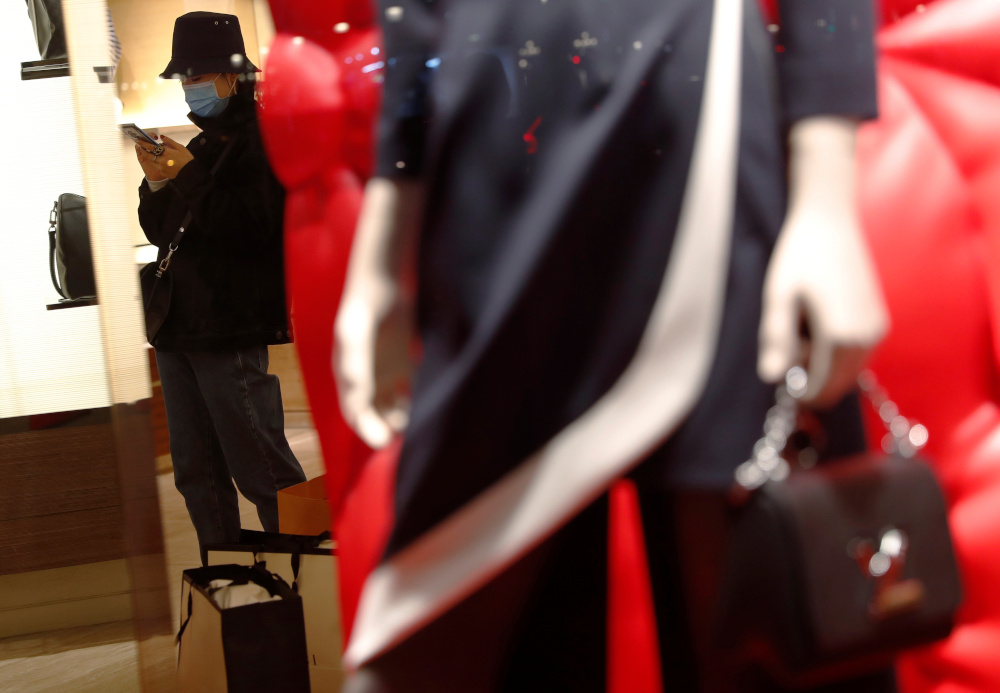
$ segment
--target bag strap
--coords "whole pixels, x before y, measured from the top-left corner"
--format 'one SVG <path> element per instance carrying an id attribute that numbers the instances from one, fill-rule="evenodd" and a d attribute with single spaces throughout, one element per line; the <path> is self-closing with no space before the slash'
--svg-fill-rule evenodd
<path id="1" fill-rule="evenodd" d="M 298 581 L 301 562 L 301 551 L 297 549 L 290 551 L 291 558 L 290 561 L 293 577 L 293 581 L 290 588 L 297 594 L 299 590 L 298 585 Z M 253 558 L 254 562 L 253 567 L 259 566 L 266 569 L 266 561 L 259 560 L 258 553 L 264 553 L 268 550 L 262 546 L 258 546 L 253 551 Z"/>
<path id="2" fill-rule="evenodd" d="M 301 558 L 301 553 L 297 551 L 291 555 L 291 566 L 293 574 L 293 581 L 291 588 L 297 595 L 299 591 L 298 583 Z"/>
<path id="3" fill-rule="evenodd" d="M 192 218 L 192 212 L 189 208 L 174 238 L 168 246 L 168 253 L 159 264 L 156 273 L 156 277 L 159 278 L 167 271 L 171 263 L 173 254 L 177 251 Z M 212 167 L 211 170 L 212 175 L 216 174 L 220 167 L 231 151 L 239 138 L 234 136 L 226 145 L 223 151 Z"/>
<path id="4" fill-rule="evenodd" d="M 67 298 L 62 288 L 59 283 L 57 276 L 55 259 L 56 251 L 56 232 L 58 217 L 58 212 L 59 202 L 56 200 L 50 213 L 49 218 L 49 227 L 48 231 L 49 239 L 49 267 L 51 280 L 55 289 L 63 298 Z"/>
<path id="5" fill-rule="evenodd" d="M 736 469 L 733 496 L 738 500 L 770 481 L 782 481 L 788 477 L 791 467 L 782 455 L 789 438 L 797 429 L 798 402 L 807 390 L 808 378 L 806 370 L 799 365 L 788 370 L 784 382 L 777 389 L 775 406 L 769 410 L 764 425 L 764 436 L 755 443 L 752 457 Z M 901 415 L 898 407 L 879 384 L 873 372 L 865 369 L 858 377 L 858 385 L 886 427 L 887 433 L 881 444 L 886 454 L 896 454 L 911 459 L 926 445 L 929 435 L 926 427 Z M 801 466 L 806 467 L 813 465 L 800 461 Z"/>
<path id="6" fill-rule="evenodd" d="M 187 605 L 187 616 L 180 628 L 175 639 L 175 645 L 181 645 L 181 639 L 191 619 L 193 606 L 193 588 L 189 585 Z"/>

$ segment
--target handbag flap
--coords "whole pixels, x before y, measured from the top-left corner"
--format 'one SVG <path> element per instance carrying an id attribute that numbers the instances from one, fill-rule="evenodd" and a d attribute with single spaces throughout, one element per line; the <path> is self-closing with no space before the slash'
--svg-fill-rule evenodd
<path id="1" fill-rule="evenodd" d="M 947 520 L 945 501 L 932 470 L 922 461 L 861 455 L 794 474 L 781 483 L 768 482 L 766 492 L 783 508 L 800 564 L 795 567 L 803 586 L 806 629 L 816 655 L 833 658 L 863 651 L 895 650 L 927 642 L 948 634 L 962 595 Z"/>

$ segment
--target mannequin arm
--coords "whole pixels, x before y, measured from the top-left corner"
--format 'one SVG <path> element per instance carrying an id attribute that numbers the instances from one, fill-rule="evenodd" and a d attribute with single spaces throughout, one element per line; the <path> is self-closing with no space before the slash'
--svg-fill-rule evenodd
<path id="1" fill-rule="evenodd" d="M 410 350 L 413 334 L 413 310 L 414 290 L 413 271 L 414 249 L 423 206 L 423 186 L 413 181 L 373 178 L 367 185 L 349 262 L 344 290 L 335 325 L 334 365 L 342 411 L 346 421 L 370 447 L 379 448 L 389 443 L 393 434 L 406 427 L 409 381 L 412 368 Z"/>
<path id="2" fill-rule="evenodd" d="M 790 196 L 788 213 L 769 265 L 764 288 L 758 369 L 761 378 L 771 383 L 780 380 L 791 366 L 807 362 L 809 386 L 803 399 L 820 407 L 831 405 L 850 390 L 869 353 L 888 329 L 888 316 L 872 262 L 862 236 L 856 210 L 854 148 L 857 125 L 851 120 L 833 117 L 813 117 L 795 123 L 790 134 Z"/>

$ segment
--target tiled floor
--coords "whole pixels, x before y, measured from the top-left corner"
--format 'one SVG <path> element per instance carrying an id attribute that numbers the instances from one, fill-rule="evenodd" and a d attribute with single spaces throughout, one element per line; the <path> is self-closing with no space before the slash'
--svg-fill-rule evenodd
<path id="1" fill-rule="evenodd" d="M 138 693 L 140 687 L 137 670 L 137 652 L 130 621 L 0 639 L 0 693 Z M 182 498 L 174 488 L 172 476 L 168 474 L 158 477 L 163 527 L 166 545 L 168 577 L 172 586 L 172 609 L 175 631 L 178 624 L 181 578 L 182 570 L 200 565 L 197 540 Z M 286 418 L 286 436 L 309 479 L 324 473 L 316 434 L 307 417 L 289 414 Z M 253 505 L 240 497 L 243 527 L 251 529 L 261 529 Z"/>

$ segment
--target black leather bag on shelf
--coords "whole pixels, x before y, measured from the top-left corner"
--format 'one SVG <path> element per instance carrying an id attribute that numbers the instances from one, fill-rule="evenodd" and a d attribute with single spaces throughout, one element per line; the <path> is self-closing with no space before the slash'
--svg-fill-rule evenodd
<path id="1" fill-rule="evenodd" d="M 961 585 L 948 524 L 945 498 L 929 464 L 916 456 L 926 437 L 926 430 L 892 414 L 893 455 L 864 454 L 794 470 L 780 454 L 795 427 L 795 401 L 785 390 L 768 421 L 767 434 L 757 446 L 754 458 L 740 467 L 734 489 L 742 504 L 737 510 L 717 625 L 718 643 L 742 665 L 755 663 L 788 687 L 801 688 L 837 681 L 891 666 L 894 658 L 906 649 L 928 644 L 949 635 L 961 600 Z M 878 407 L 888 400 L 880 389 L 872 398 Z"/>
<path id="2" fill-rule="evenodd" d="M 61 1 L 57 0 L 26 0 L 28 13 L 33 27 L 36 41 L 40 55 L 43 60 L 67 59 L 67 49 Z"/>
<path id="3" fill-rule="evenodd" d="M 72 300 L 95 297 L 96 290 L 85 197 L 65 192 L 55 201 L 49 217 L 49 264 L 51 280 L 56 291 L 65 299 Z"/>

